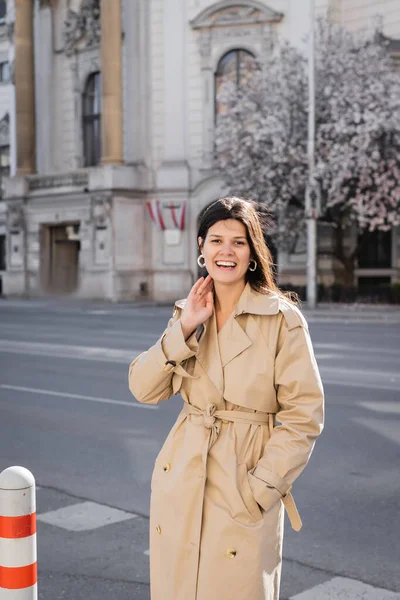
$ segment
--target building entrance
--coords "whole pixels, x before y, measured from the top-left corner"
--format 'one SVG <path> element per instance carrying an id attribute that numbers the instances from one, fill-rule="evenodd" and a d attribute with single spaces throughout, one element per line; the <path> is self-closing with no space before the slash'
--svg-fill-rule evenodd
<path id="1" fill-rule="evenodd" d="M 63 295 L 70 294 L 76 291 L 78 283 L 78 273 L 80 242 L 79 239 L 79 224 L 75 223 L 69 223 L 55 226 L 43 226 L 41 234 L 41 249 L 42 285 L 46 292 Z"/>

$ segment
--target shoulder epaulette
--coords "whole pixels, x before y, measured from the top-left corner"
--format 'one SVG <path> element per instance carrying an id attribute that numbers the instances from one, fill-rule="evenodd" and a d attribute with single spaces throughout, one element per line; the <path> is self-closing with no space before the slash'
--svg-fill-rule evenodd
<path id="1" fill-rule="evenodd" d="M 287 324 L 289 330 L 295 329 L 297 327 L 302 327 L 307 328 L 307 323 L 304 317 L 299 309 L 294 305 L 280 298 L 279 301 L 279 309 L 282 313 L 284 317 Z"/>

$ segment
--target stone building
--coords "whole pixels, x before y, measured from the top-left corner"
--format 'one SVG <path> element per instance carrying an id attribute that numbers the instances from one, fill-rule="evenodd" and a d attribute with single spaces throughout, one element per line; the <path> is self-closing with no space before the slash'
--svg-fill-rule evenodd
<path id="1" fill-rule="evenodd" d="M 267 51 L 273 34 L 282 35 L 301 46 L 308 31 L 308 0 L 71 0 L 0 0 L 0 157 L 3 180 L 0 207 L 0 275 L 5 295 L 69 294 L 76 297 L 127 300 L 142 298 L 169 300 L 185 295 L 197 274 L 196 222 L 200 209 L 224 192 L 222 179 L 211 169 L 215 113 L 215 90 L 222 74 L 233 67 L 238 78 L 243 64 Z M 400 6 L 397 0 L 375 3 L 365 0 L 315 0 L 317 11 L 352 27 L 370 26 L 378 11 L 382 13 L 382 32 L 392 39 L 400 38 Z M 280 280 L 298 283 L 305 280 L 305 255 L 279 256 Z M 399 279 L 400 251 L 394 234 L 390 241 L 390 266 L 370 269 L 366 275 Z M 319 269 L 327 281 L 333 275 L 332 258 L 322 253 Z M 184 224 L 182 232 L 173 229 Z"/>

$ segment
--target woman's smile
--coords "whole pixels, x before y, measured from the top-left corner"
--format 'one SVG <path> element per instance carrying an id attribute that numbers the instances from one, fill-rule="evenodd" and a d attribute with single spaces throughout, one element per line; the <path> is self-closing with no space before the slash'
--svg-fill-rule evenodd
<path id="1" fill-rule="evenodd" d="M 247 232 L 245 226 L 241 222 L 234 219 L 227 219 L 216 223 L 210 227 L 202 248 L 202 252 L 204 256 L 207 269 L 212 278 L 217 281 L 220 279 L 224 282 L 228 281 L 233 283 L 245 278 L 251 255 L 249 243 L 247 239 Z"/>

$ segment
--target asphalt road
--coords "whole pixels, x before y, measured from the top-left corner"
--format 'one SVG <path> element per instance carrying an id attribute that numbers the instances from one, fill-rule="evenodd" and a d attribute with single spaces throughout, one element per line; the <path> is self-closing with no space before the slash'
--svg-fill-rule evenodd
<path id="1" fill-rule="evenodd" d="M 32 471 L 37 481 L 39 573 L 39 597 L 45 599 L 148 600 L 148 527 L 149 483 L 154 460 L 183 402 L 178 396 L 154 408 L 140 405 L 131 397 L 126 383 L 129 360 L 152 344 L 163 331 L 172 308 L 42 301 L 4 301 L 0 302 L 0 470 L 19 463 Z M 285 558 L 281 598 L 326 598 L 322 592 L 315 596 L 305 593 L 314 586 L 352 580 L 394 593 L 372 591 L 371 599 L 400 598 L 400 473 L 400 311 L 381 309 L 372 311 L 348 310 L 309 312 L 310 328 L 326 391 L 326 427 L 307 468 L 294 487 L 294 494 L 305 525 L 300 533 L 292 532 L 287 521 L 284 550 Z"/>

